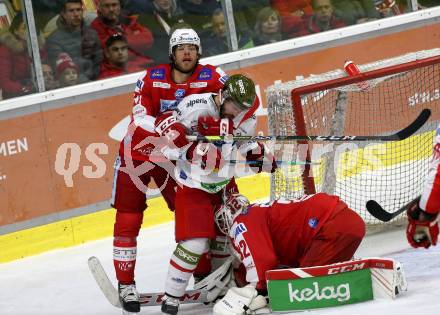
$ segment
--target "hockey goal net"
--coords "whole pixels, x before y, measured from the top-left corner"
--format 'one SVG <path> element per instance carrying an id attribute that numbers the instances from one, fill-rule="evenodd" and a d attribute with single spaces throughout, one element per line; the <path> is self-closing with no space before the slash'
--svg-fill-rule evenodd
<path id="1" fill-rule="evenodd" d="M 427 172 L 432 151 L 433 135 L 440 118 L 440 49 L 412 53 L 389 59 L 358 66 L 361 73 L 356 75 L 348 76 L 345 71 L 340 69 L 302 79 L 273 85 L 267 89 L 268 112 L 270 135 L 387 135 L 395 133 L 410 124 L 425 107 L 432 110 L 432 117 L 416 134 L 405 140 L 392 142 L 306 142 L 294 141 L 275 142 L 274 148 L 277 159 L 285 162 L 271 177 L 271 199 L 283 197 L 295 198 L 308 193 L 325 192 L 337 195 L 361 215 L 370 229 L 386 226 L 366 212 L 365 204 L 371 198 L 380 203 L 387 211 L 394 212 L 421 193 L 422 185 Z M 399 222 L 401 216 L 394 219 L 390 224 Z"/>

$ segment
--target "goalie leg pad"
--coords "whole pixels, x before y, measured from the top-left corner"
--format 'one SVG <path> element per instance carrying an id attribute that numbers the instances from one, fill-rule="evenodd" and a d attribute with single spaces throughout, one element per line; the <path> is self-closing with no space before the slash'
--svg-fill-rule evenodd
<path id="1" fill-rule="evenodd" d="M 216 300 L 219 296 L 224 295 L 229 287 L 235 284 L 233 279 L 232 270 L 232 263 L 233 257 L 229 257 L 224 263 L 213 272 L 205 278 L 194 285 L 194 289 L 199 290 L 205 290 L 208 292 L 207 297 L 207 302 L 211 302 Z"/>

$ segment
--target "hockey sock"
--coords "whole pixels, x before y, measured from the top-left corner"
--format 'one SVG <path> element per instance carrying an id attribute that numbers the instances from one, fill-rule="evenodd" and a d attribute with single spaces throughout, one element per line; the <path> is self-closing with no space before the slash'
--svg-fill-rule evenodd
<path id="1" fill-rule="evenodd" d="M 192 275 L 200 259 L 201 255 L 207 252 L 209 247 L 209 241 L 205 238 L 197 238 L 179 242 L 171 258 L 165 286 L 165 290 L 167 294 L 176 297 L 180 297 L 184 295 L 188 282 Z"/>
<path id="2" fill-rule="evenodd" d="M 228 249 L 228 241 L 226 236 L 222 235 L 217 235 L 215 240 L 211 240 L 210 246 L 211 256 L 211 261 L 212 271 L 216 270 L 218 267 L 223 265 L 226 260 L 230 257 L 230 253 Z"/>
<path id="3" fill-rule="evenodd" d="M 134 282 L 134 274 L 137 250 L 137 243 L 136 238 L 139 232 L 142 222 L 143 216 L 143 212 L 130 212 L 117 210 L 114 228 L 114 240 L 113 244 L 114 248 L 113 250 L 114 264 L 117 280 L 124 284 L 130 284 Z"/>
<path id="4" fill-rule="evenodd" d="M 136 260 L 137 245 L 136 238 L 124 237 L 115 237 L 113 244 L 113 255 L 114 265 L 116 273 L 116 277 L 119 282 L 123 284 L 130 284 L 134 282 L 134 272 L 135 268 Z"/>

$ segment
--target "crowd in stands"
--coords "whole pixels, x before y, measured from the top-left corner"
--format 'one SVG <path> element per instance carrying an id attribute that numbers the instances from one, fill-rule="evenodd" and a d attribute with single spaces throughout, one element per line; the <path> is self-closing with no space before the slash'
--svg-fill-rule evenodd
<path id="1" fill-rule="evenodd" d="M 39 45 L 46 91 L 52 89 L 143 70 L 147 67 L 169 61 L 168 50 L 169 34 L 177 27 L 183 26 L 195 29 L 201 38 L 203 49 L 203 57 L 216 55 L 232 51 L 228 39 L 228 24 L 219 0 L 32 0 L 36 26 L 40 41 Z M 232 0 L 238 49 L 243 49 L 325 31 L 407 12 L 407 0 Z M 36 91 L 32 73 L 32 63 L 28 51 L 26 20 L 21 13 L 20 1 L 12 0 L 0 0 L 0 65 L 2 70 L 0 74 L 0 100 L 31 93 Z"/>

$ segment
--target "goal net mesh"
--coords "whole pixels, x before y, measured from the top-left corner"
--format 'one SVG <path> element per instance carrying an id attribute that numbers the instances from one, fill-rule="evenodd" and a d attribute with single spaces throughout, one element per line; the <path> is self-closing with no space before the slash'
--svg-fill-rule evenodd
<path id="1" fill-rule="evenodd" d="M 432 110 L 432 117 L 416 134 L 403 141 L 384 142 L 362 141 L 355 142 L 293 141 L 278 141 L 272 144 L 276 159 L 284 162 L 271 177 L 271 199 L 284 198 L 296 198 L 306 193 L 325 192 L 337 195 L 362 216 L 368 226 L 381 228 L 386 224 L 379 221 L 366 212 L 365 203 L 371 199 L 376 200 L 388 211 L 393 212 L 420 195 L 431 157 L 433 136 L 440 117 L 440 48 L 405 55 L 358 66 L 361 74 L 348 77 L 345 71 L 340 69 L 302 79 L 272 85 L 266 90 L 270 135 L 347 135 L 373 136 L 393 134 L 410 124 L 425 107 Z M 388 224 L 397 224 L 403 214 Z"/>

